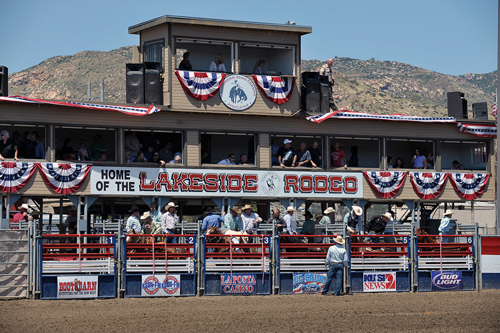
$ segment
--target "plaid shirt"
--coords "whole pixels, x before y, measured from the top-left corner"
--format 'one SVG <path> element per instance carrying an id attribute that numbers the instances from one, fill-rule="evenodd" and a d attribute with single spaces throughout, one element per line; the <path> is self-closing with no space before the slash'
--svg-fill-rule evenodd
<path id="1" fill-rule="evenodd" d="M 224 228 L 229 230 L 236 231 L 241 231 L 242 229 L 242 222 L 240 216 L 234 217 L 233 216 L 230 212 L 229 214 L 226 214 L 224 220 Z"/>

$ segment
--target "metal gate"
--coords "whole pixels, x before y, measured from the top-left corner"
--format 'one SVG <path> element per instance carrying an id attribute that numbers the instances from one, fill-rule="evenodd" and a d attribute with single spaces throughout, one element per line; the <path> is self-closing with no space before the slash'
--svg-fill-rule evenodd
<path id="1" fill-rule="evenodd" d="M 0 297 L 5 298 L 18 297 L 23 298 L 29 296 L 29 291 L 31 276 L 29 262 L 29 234 L 30 230 L 0 230 Z"/>

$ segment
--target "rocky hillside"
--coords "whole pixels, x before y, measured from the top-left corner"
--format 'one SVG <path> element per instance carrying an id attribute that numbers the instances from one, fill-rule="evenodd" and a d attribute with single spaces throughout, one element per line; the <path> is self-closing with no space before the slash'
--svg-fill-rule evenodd
<path id="1" fill-rule="evenodd" d="M 443 116 L 447 114 L 446 105 L 446 93 L 450 91 L 459 91 L 464 92 L 471 110 L 471 103 L 487 101 L 490 109 L 493 103 L 497 80 L 496 72 L 481 74 L 467 74 L 460 76 L 445 75 L 395 61 L 380 61 L 373 59 L 366 61 L 348 58 L 335 58 L 333 66 L 337 72 L 336 77 L 335 96 L 339 109 L 344 109 L 382 114 L 397 113 L 412 115 Z M 99 79 L 105 79 L 105 102 L 125 103 L 125 63 L 132 61 L 132 47 L 124 47 L 110 52 L 84 51 L 71 56 L 58 56 L 48 59 L 37 65 L 9 76 L 9 94 L 45 99 L 60 100 L 79 100 L 87 96 L 87 82 L 91 82 L 93 97 L 100 97 Z M 302 60 L 302 71 L 316 71 L 326 62 L 318 60 Z"/>

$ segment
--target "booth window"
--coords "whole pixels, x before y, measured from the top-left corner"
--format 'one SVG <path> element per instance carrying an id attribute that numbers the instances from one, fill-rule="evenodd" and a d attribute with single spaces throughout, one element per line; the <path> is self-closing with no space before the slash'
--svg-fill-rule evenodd
<path id="1" fill-rule="evenodd" d="M 441 142 L 441 165 L 443 170 L 452 169 L 453 165 L 452 164 L 455 160 L 464 166 L 465 170 L 486 170 L 487 164 L 487 155 L 488 150 L 486 142 L 474 141 L 454 141 L 450 140 Z"/>
<path id="2" fill-rule="evenodd" d="M 435 155 L 434 140 L 404 139 L 387 139 L 387 146 L 386 155 L 392 157 L 392 162 L 389 163 L 395 168 L 397 158 L 402 159 L 403 163 L 405 169 L 412 169 L 413 167 L 411 162 L 415 154 L 415 151 L 418 147 L 420 155 L 426 156 L 427 164 L 427 169 L 435 169 Z"/>
<path id="3" fill-rule="evenodd" d="M 380 140 L 377 138 L 349 137 L 332 137 L 330 140 L 330 146 L 332 150 L 336 141 L 340 143 L 340 148 L 345 152 L 348 167 L 361 167 L 380 168 L 380 161 L 381 155 L 380 144 Z M 331 166 L 331 149 L 329 157 Z"/>
<path id="4" fill-rule="evenodd" d="M 271 160 L 272 166 L 279 166 L 279 161 L 278 157 L 273 155 L 273 151 L 275 152 L 284 145 L 284 140 L 287 139 L 292 140 L 291 147 L 296 151 L 299 149 L 302 142 L 306 142 L 306 149 L 308 149 L 312 146 L 314 142 L 318 142 L 318 147 L 316 148 L 320 151 L 322 158 L 320 162 L 319 160 L 318 168 L 325 168 L 327 160 L 323 155 L 324 153 L 323 148 L 324 150 L 323 137 L 319 136 L 293 135 L 271 135 L 271 152 L 272 158 Z"/>
<path id="5" fill-rule="evenodd" d="M 158 62 L 160 63 L 162 68 L 164 68 L 164 64 L 163 60 L 164 56 L 164 40 L 157 40 L 155 41 L 145 42 L 143 46 L 144 60 L 146 62 Z"/>
<path id="6" fill-rule="evenodd" d="M 46 129 L 44 125 L 29 125 L 25 124 L 21 125 L 17 124 L 14 125 L 10 124 L 0 124 L 0 131 L 5 130 L 9 132 L 9 138 L 16 142 L 21 142 L 18 147 L 18 159 L 46 159 L 47 144 L 46 133 Z M 14 157 L 14 151 L 9 147 L 4 148 L 5 152 L 0 152 L 5 158 L 9 159 Z M 43 149 L 35 146 L 39 143 L 42 143 Z"/>
<path id="7" fill-rule="evenodd" d="M 233 42 L 227 41 L 202 39 L 184 38 L 176 38 L 175 43 L 176 64 L 175 68 L 178 69 L 179 65 L 183 58 L 183 54 L 186 52 L 190 52 L 190 62 L 193 67 L 193 70 L 202 71 L 210 71 L 210 65 L 214 59 L 215 54 L 221 54 L 227 72 L 233 72 L 234 64 L 234 46 Z"/>
<path id="8" fill-rule="evenodd" d="M 125 141 L 125 152 L 127 152 L 127 136 L 132 135 L 132 132 L 136 132 L 136 136 L 141 146 L 140 150 L 148 162 L 153 163 L 158 163 L 159 160 L 163 160 L 167 163 L 175 161 L 176 155 L 180 156 L 180 164 L 185 164 L 183 151 L 184 151 L 183 131 L 148 130 L 127 129 L 125 132 L 124 143 Z M 134 159 L 135 155 L 131 158 Z"/>
<path id="9" fill-rule="evenodd" d="M 220 161 L 228 158 L 229 154 L 235 154 L 235 162 L 237 162 L 242 154 L 247 154 L 248 164 L 255 164 L 255 154 L 256 148 L 255 135 L 252 133 L 231 133 L 209 132 L 201 132 L 201 164 L 216 164 Z"/>
<path id="10" fill-rule="evenodd" d="M 57 126 L 55 130 L 56 147 L 55 148 L 57 160 L 78 160 L 80 157 L 80 161 L 95 161 L 99 162 L 103 161 L 112 162 L 116 162 L 116 130 L 113 128 L 101 128 Z M 87 157 L 79 150 L 87 150 Z"/>
<path id="11" fill-rule="evenodd" d="M 295 46 L 287 45 L 278 45 L 250 43 L 240 43 L 240 50 L 239 54 L 240 64 L 240 73 L 253 74 L 254 67 L 261 58 L 267 62 L 263 68 L 264 74 L 273 75 L 297 75 L 295 72 Z"/>

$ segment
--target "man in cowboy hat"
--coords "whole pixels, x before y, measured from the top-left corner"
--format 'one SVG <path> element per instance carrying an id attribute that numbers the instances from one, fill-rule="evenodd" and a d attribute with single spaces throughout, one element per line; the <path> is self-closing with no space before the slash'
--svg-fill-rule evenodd
<path id="1" fill-rule="evenodd" d="M 21 221 L 29 222 L 28 221 L 28 212 L 27 212 L 29 208 L 28 204 L 24 203 L 20 206 L 16 208 L 20 211 L 14 215 L 13 222 L 11 228 L 14 229 L 19 229 L 21 225 Z"/>
<path id="2" fill-rule="evenodd" d="M 165 207 L 166 212 L 163 215 L 161 219 L 161 229 L 164 234 L 176 234 L 176 225 L 178 222 L 178 217 L 176 213 L 176 208 L 179 207 L 172 202 L 169 202 Z M 166 237 L 166 243 L 177 243 L 176 237 Z"/>
<path id="3" fill-rule="evenodd" d="M 352 210 L 347 213 L 344 217 L 344 222 L 347 226 L 348 233 L 350 234 L 354 234 L 356 230 L 356 226 L 357 227 L 361 234 L 362 232 L 362 225 L 361 216 L 363 213 L 363 209 L 357 205 L 353 205 Z"/>
<path id="4" fill-rule="evenodd" d="M 243 227 L 243 231 L 249 233 L 249 234 L 253 234 L 253 230 L 255 225 L 258 223 L 262 222 L 262 218 L 260 218 L 258 214 L 252 212 L 253 207 L 249 203 L 242 208 L 243 214 L 241 214 L 242 223 Z"/>
<path id="5" fill-rule="evenodd" d="M 242 226 L 241 217 L 239 216 L 241 213 L 241 209 L 240 209 L 236 206 L 235 206 L 230 209 L 230 214 L 226 214 L 224 218 L 224 222 L 223 227 L 222 229 L 226 230 L 235 231 L 240 231 L 242 230 Z"/>
<path id="6" fill-rule="evenodd" d="M 158 204 L 154 201 L 151 201 L 151 203 L 149 205 L 150 210 L 149 211 L 151 218 L 151 220 L 157 223 L 161 230 L 161 219 L 163 214 L 159 211 L 156 209 L 157 205 Z"/>
<path id="7" fill-rule="evenodd" d="M 161 233 L 161 226 L 151 218 L 151 215 L 149 211 L 147 211 L 143 213 L 143 214 L 140 218 L 140 220 L 144 220 L 144 224 L 145 228 L 143 232 L 147 234 L 157 234 Z"/>
<path id="8" fill-rule="evenodd" d="M 454 227 L 454 223 L 451 222 L 450 217 L 452 216 L 453 212 L 450 210 L 446 210 L 438 228 L 439 234 L 440 236 L 453 234 L 454 233 L 450 232 L 450 227 Z M 452 237 L 439 237 L 442 239 L 442 243 L 450 243 L 452 239 Z"/>
<path id="9" fill-rule="evenodd" d="M 278 234 L 282 234 L 283 232 L 284 226 L 286 226 L 284 219 L 280 216 L 280 210 L 277 208 L 273 208 L 273 213 L 272 215 L 267 222 L 268 223 L 274 224 L 274 225 L 276 228 Z"/>
<path id="10" fill-rule="evenodd" d="M 213 210 L 211 207 L 207 207 L 209 208 L 206 208 L 205 213 L 208 215 L 203 219 L 202 228 L 202 232 L 205 233 L 208 229 L 210 225 L 214 228 L 219 228 L 221 222 L 224 222 L 224 213 L 221 214 L 221 216 L 213 214 Z"/>
<path id="11" fill-rule="evenodd" d="M 134 230 L 136 234 L 137 233 L 141 233 L 145 226 L 141 226 L 141 224 L 139 218 L 140 212 L 139 207 L 135 205 L 131 207 L 131 209 L 127 212 L 131 213 L 131 214 L 127 220 L 125 229 L 128 234 L 132 230 Z"/>
<path id="12" fill-rule="evenodd" d="M 283 219 L 284 219 L 286 226 L 286 230 L 288 234 L 293 235 L 291 234 L 296 235 L 297 233 L 294 229 L 294 224 L 292 218 L 293 215 L 296 211 L 293 206 L 289 206 L 286 211 L 286 213 Z"/>
<path id="13" fill-rule="evenodd" d="M 327 278 L 321 293 L 323 295 L 327 295 L 329 289 L 334 276 L 336 277 L 335 296 L 341 296 L 341 292 L 343 277 L 343 267 L 347 265 L 348 261 L 347 254 L 346 250 L 342 246 L 345 242 L 343 238 L 339 234 L 333 241 L 337 244 L 330 246 L 328 251 L 326 259 L 326 263 L 329 267 Z"/>
<path id="14" fill-rule="evenodd" d="M 388 222 L 392 220 L 392 216 L 390 212 L 387 212 L 382 215 L 373 216 L 367 223 L 366 226 L 366 233 L 371 234 L 381 235 L 384 234 L 385 229 Z M 369 242 L 375 243 L 379 243 L 380 241 L 379 237 L 371 237 Z"/>
<path id="15" fill-rule="evenodd" d="M 335 211 L 333 207 L 329 207 L 324 211 L 324 215 L 320 221 L 319 224 L 323 225 L 327 225 L 332 223 L 333 215 Z"/>
<path id="16" fill-rule="evenodd" d="M 314 234 L 313 233 L 315 221 L 311 212 L 307 211 L 305 213 L 305 220 L 302 226 L 301 234 L 310 235 Z"/>

